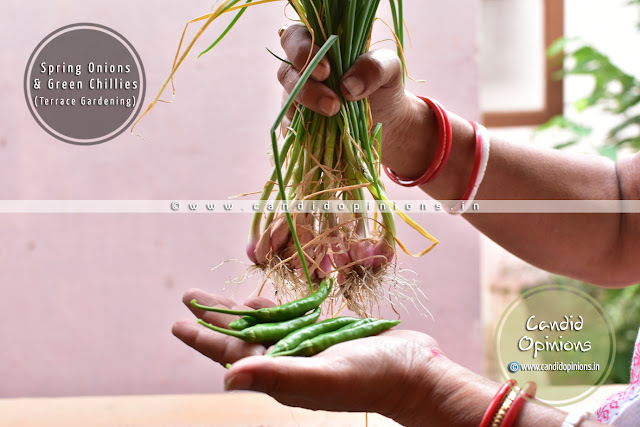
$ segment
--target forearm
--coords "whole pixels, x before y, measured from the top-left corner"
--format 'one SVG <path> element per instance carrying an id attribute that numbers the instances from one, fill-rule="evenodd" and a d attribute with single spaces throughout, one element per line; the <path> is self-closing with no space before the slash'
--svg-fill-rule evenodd
<path id="1" fill-rule="evenodd" d="M 625 285 L 640 279 L 640 273 L 625 251 L 625 241 L 620 234 L 623 228 L 633 229 L 623 214 L 469 214 L 464 217 L 477 228 L 501 246 L 523 259 L 546 270 L 601 284 L 614 285 Z M 609 160 L 594 156 L 569 155 L 560 151 L 512 144 L 495 137 L 491 139 L 491 152 L 485 176 L 476 198 L 481 200 L 622 200 L 621 186 L 615 164 Z M 404 147 L 392 147 L 383 153 L 383 159 L 395 173 L 414 178 L 424 171 L 433 159 L 433 141 L 438 139 L 434 115 L 423 101 L 416 99 L 411 102 L 412 108 L 406 117 L 411 124 L 402 139 Z M 475 139 L 471 124 L 459 117 L 450 113 L 453 129 L 453 144 L 450 158 L 442 173 L 436 180 L 420 187 L 427 193 L 438 200 L 459 200 L 469 183 L 475 150 Z M 632 253 L 638 251 L 630 247 Z"/>

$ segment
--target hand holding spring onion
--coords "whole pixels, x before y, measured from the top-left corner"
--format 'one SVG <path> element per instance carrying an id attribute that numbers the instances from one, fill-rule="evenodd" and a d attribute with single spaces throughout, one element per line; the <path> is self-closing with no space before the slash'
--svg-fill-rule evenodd
<path id="1" fill-rule="evenodd" d="M 368 52 L 372 28 L 379 1 L 350 0 L 342 3 L 305 1 L 294 7 L 305 26 L 291 26 L 281 34 L 282 43 L 291 61 L 283 63 L 277 76 L 289 94 L 272 131 L 272 144 L 275 166 L 274 171 L 261 196 L 262 201 L 270 200 L 276 177 L 279 191 L 275 197 L 276 205 L 290 201 L 365 200 L 365 189 L 378 202 L 388 201 L 380 176 L 382 125 L 374 121 L 368 97 L 378 90 L 396 92 L 402 95 L 389 98 L 395 110 L 405 115 L 405 104 L 411 104 L 404 92 L 404 64 L 397 56 L 386 51 Z M 364 316 L 378 300 L 384 287 L 399 289 L 408 285 L 396 272 L 392 264 L 396 256 L 396 229 L 393 213 L 380 210 L 380 220 L 373 219 L 366 210 L 345 216 L 329 213 L 314 215 L 298 213 L 295 222 L 286 210 L 278 216 L 270 214 L 264 220 L 261 214 L 254 215 L 246 255 L 272 279 L 278 292 L 294 291 L 328 276 L 337 277 L 336 293 L 357 315 Z M 402 52 L 403 31 L 402 2 L 391 1 L 398 51 Z M 276 143 L 274 131 L 281 122 L 285 113 L 289 114 L 290 122 L 281 149 Z M 433 243 L 420 256 L 431 250 L 438 241 L 400 211 L 396 213 Z M 311 107 L 290 108 L 294 100 Z M 360 68 L 369 71 L 365 80 L 357 73 Z M 283 217 L 288 221 L 289 230 L 281 228 Z M 284 158 L 288 159 L 286 173 L 282 169 Z M 342 97 L 331 91 L 342 89 Z M 361 64 L 378 65 L 372 69 Z"/>
<path id="2" fill-rule="evenodd" d="M 403 0 L 390 0 L 393 21 L 390 29 L 402 59 L 383 53 L 368 53 L 372 43 L 371 36 L 380 0 L 347 0 L 338 2 L 326 0 L 287 1 L 308 32 L 294 28 L 282 33 L 283 46 L 288 39 L 306 40 L 308 52 L 303 63 L 304 50 L 297 50 L 292 65 L 284 66 L 279 75 L 289 94 L 270 131 L 274 169 L 263 190 L 260 200 L 276 207 L 268 216 L 259 211 L 254 215 L 246 248 L 248 258 L 273 282 L 277 292 L 291 299 L 309 295 L 314 284 L 330 276 L 338 280 L 332 294 L 363 318 L 388 295 L 400 295 L 415 291 L 412 284 L 401 277 L 395 267 L 396 245 L 412 256 L 422 256 L 437 244 L 437 240 L 389 201 L 381 175 L 382 124 L 373 121 L 373 111 L 366 97 L 379 88 L 402 92 L 405 68 L 403 51 L 404 39 Z M 195 43 L 217 18 L 228 12 L 234 12 L 235 18 L 203 54 L 209 51 L 222 40 L 248 8 L 273 1 L 224 0 L 210 13 L 187 23 L 205 22 L 183 51 L 181 42 L 169 77 L 143 116 L 156 104 Z M 371 213 L 368 204 L 344 216 L 334 213 L 292 213 L 285 207 L 294 202 L 364 202 L 368 196 L 384 206 Z M 395 213 L 429 241 L 428 248 L 414 255 L 396 237 Z M 300 106 L 295 109 L 290 128 L 280 141 L 277 131 L 296 100 L 310 102 L 306 83 L 325 93 L 319 98 L 317 111 Z M 378 88 L 357 83 L 351 69 L 361 66 L 368 54 L 378 66 Z M 334 94 L 343 86 L 351 93 L 341 98 Z M 248 328 L 252 320 L 247 318 L 234 327 Z M 328 87 L 319 84 L 324 78 Z"/>
<path id="3" fill-rule="evenodd" d="M 438 128 L 435 116 L 424 102 L 405 90 L 403 82 L 402 63 L 395 51 L 384 49 L 376 49 L 368 52 L 359 57 L 351 68 L 345 72 L 337 92 L 332 91 L 321 79 L 311 79 L 306 84 L 302 96 L 296 97 L 296 102 L 320 114 L 327 115 L 322 104 L 332 104 L 339 101 L 340 97 L 352 102 L 368 98 L 371 107 L 372 123 L 382 123 L 381 162 L 403 176 L 410 177 L 418 176 L 426 169 L 434 155 L 438 132 Z M 307 62 L 307 55 L 303 55 L 299 52 L 308 52 L 312 45 L 311 37 L 305 26 L 296 24 L 288 27 L 281 37 L 281 44 L 287 58 L 291 65 L 283 63 L 277 76 L 287 95 L 297 80 L 292 78 L 298 75 Z M 287 117 L 290 123 L 294 110 L 289 110 Z M 324 68 L 321 77 L 328 76 L 329 70 Z"/>

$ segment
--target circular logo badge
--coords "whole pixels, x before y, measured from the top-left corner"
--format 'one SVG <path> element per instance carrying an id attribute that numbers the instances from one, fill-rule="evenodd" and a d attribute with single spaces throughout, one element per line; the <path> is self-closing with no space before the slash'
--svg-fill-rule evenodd
<path id="1" fill-rule="evenodd" d="M 24 87 L 27 104 L 33 117 L 44 130 L 59 140 L 76 145 L 93 145 L 111 140 L 123 132 L 132 124 L 142 107 L 146 88 L 144 68 L 139 56 L 131 44 L 117 32 L 102 25 L 85 23 L 66 26 L 55 31 L 42 40 L 31 55 L 25 71 Z"/>
<path id="2" fill-rule="evenodd" d="M 583 291 L 568 286 L 551 285 L 534 288 L 524 293 L 505 310 L 496 329 L 495 346 L 497 363 L 504 379 L 515 379 L 520 385 L 530 380 L 537 383 L 536 399 L 546 404 L 554 406 L 566 406 L 588 397 L 606 380 L 612 368 L 615 354 L 615 333 L 611 322 L 599 303 Z"/>

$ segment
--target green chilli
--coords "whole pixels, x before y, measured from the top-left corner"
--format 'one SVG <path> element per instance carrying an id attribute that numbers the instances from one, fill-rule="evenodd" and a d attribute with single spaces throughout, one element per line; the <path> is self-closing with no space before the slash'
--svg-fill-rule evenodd
<path id="1" fill-rule="evenodd" d="M 359 319 L 351 317 L 339 317 L 335 318 L 331 318 L 315 324 L 307 326 L 291 333 L 281 340 L 268 351 L 267 355 L 275 356 L 278 353 L 294 349 L 305 340 L 313 338 L 321 334 L 331 332 L 359 321 Z"/>
<path id="2" fill-rule="evenodd" d="M 296 318 L 320 306 L 328 296 L 333 285 L 333 279 L 330 279 L 329 286 L 324 280 L 317 291 L 309 296 L 289 303 L 274 307 L 255 310 L 236 310 L 205 306 L 198 304 L 195 299 L 191 301 L 192 306 L 202 310 L 226 314 L 245 316 L 250 316 L 261 322 L 275 322 L 288 320 Z"/>
<path id="3" fill-rule="evenodd" d="M 319 353 L 336 344 L 370 336 L 391 328 L 400 323 L 400 321 L 395 321 L 380 319 L 374 321 L 364 322 L 354 326 L 348 325 L 331 333 L 322 334 L 310 339 L 305 340 L 294 349 L 276 354 L 276 356 L 312 356 Z"/>
<path id="4" fill-rule="evenodd" d="M 247 342 L 256 343 L 266 343 L 275 342 L 285 337 L 291 333 L 305 326 L 312 324 L 319 318 L 321 311 L 319 307 L 311 313 L 305 316 L 281 322 L 271 323 L 262 323 L 245 329 L 241 331 L 237 331 L 221 328 L 210 324 L 199 318 L 197 322 L 208 328 L 221 333 L 241 339 Z"/>

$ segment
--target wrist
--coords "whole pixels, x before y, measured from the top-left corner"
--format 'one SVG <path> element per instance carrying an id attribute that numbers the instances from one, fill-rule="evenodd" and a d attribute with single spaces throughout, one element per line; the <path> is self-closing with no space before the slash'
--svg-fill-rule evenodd
<path id="1" fill-rule="evenodd" d="M 438 139 L 438 126 L 436 115 L 426 103 L 409 92 L 405 92 L 405 97 L 400 108 L 402 113 L 397 115 L 397 119 L 387 124 L 387 130 L 383 125 L 382 163 L 401 176 L 414 179 L 424 173 L 432 162 L 435 155 L 435 146 Z"/>
<path id="2" fill-rule="evenodd" d="M 495 383 L 447 359 L 441 368 L 445 372 L 434 391 L 433 398 L 439 418 L 443 421 L 440 425 L 445 426 L 474 427 L 478 426 L 486 409 L 499 386 Z"/>
<path id="3" fill-rule="evenodd" d="M 497 389 L 498 385 L 468 370 L 453 362 L 434 349 L 427 349 L 431 354 L 427 362 L 422 369 L 417 369 L 413 365 L 406 381 L 401 384 L 404 392 L 399 404 L 396 408 L 385 415 L 406 426 L 418 426 L 428 424 L 434 426 L 477 426 Z"/>

